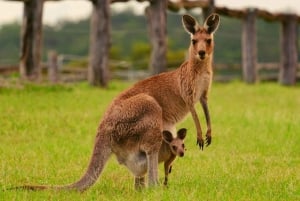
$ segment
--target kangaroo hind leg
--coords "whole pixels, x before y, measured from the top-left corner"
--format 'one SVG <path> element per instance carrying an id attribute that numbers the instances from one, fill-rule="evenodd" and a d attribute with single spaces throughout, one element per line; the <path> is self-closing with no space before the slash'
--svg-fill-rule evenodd
<path id="1" fill-rule="evenodd" d="M 140 133 L 140 150 L 146 153 L 147 164 L 148 182 L 148 186 L 153 186 L 158 185 L 158 154 L 161 146 L 162 140 L 162 135 L 161 135 L 163 127 L 162 113 L 162 109 L 154 98 L 145 94 L 140 94 L 135 100 L 135 106 L 136 112 L 144 114 L 137 125 L 137 129 Z"/>
<path id="2" fill-rule="evenodd" d="M 158 154 L 162 141 L 162 135 L 161 135 L 163 127 L 162 124 L 162 110 L 160 106 L 154 98 L 146 94 L 142 93 L 125 99 L 120 99 L 112 108 L 110 117 L 113 122 L 114 127 L 116 132 L 114 132 L 112 138 L 113 142 L 116 146 L 120 146 L 129 148 L 135 151 L 139 151 L 145 153 L 147 162 L 146 168 L 148 173 L 148 182 L 150 186 L 158 184 Z M 135 172 L 134 167 L 131 171 Z"/>

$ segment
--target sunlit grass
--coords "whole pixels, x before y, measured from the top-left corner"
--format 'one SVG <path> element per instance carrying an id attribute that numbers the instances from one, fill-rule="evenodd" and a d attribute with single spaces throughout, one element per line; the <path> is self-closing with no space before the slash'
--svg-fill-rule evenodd
<path id="1" fill-rule="evenodd" d="M 133 200 L 273 200 L 300 200 L 300 87 L 286 87 L 280 86 L 275 83 L 263 83 L 255 85 L 247 85 L 237 82 L 226 84 L 214 83 L 209 99 L 209 104 L 213 126 L 213 141 L 211 146 L 200 151 L 196 144 L 196 131 L 190 115 L 178 128 L 184 127 L 188 128 L 188 135 L 186 140 L 187 152 L 184 158 L 179 158 L 175 163 L 169 178 L 169 185 L 168 189 L 162 186 L 137 193 L 133 188 L 133 177 L 123 166 L 119 166 L 114 157 L 110 159 L 98 181 L 93 187 L 84 193 L 47 191 L 41 192 L 11 191 L 0 191 L 0 200 Z M 112 82 L 108 90 L 90 87 L 84 83 L 65 86 L 42 86 L 28 85 L 23 88 L 0 88 L 0 187 L 4 189 L 15 185 L 26 184 L 64 184 L 72 182 L 79 178 L 84 172 L 91 154 L 93 142 L 98 123 L 111 100 L 122 90 L 130 86 L 130 83 Z M 205 129 L 205 121 L 201 107 L 198 104 L 197 109 L 200 116 L 203 129 Z M 162 165 L 160 167 L 160 182 L 163 178 Z"/>

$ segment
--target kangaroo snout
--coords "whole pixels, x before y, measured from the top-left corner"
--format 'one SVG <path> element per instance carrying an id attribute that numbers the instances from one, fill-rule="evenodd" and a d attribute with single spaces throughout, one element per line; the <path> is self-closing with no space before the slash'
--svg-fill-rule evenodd
<path id="1" fill-rule="evenodd" d="M 204 50 L 200 50 L 198 53 L 198 54 L 200 58 L 200 59 L 204 59 L 205 57 L 206 52 Z"/>

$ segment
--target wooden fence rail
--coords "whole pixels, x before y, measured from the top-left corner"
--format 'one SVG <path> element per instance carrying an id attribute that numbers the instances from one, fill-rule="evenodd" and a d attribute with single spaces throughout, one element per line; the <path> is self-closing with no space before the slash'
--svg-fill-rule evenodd
<path id="1" fill-rule="evenodd" d="M 46 80 L 47 78 L 50 83 L 63 82 L 72 82 L 77 81 L 88 80 L 88 69 L 82 66 L 74 67 L 60 66 L 58 59 L 58 55 L 54 52 L 50 52 L 48 56 L 48 63 L 41 63 L 41 70 L 45 76 L 42 76 L 41 80 Z M 233 80 L 239 80 L 243 79 L 243 72 L 241 63 L 232 64 L 216 63 L 213 68 L 215 72 L 214 75 L 214 80 L 220 82 L 227 82 Z M 114 63 L 116 62 L 123 67 L 117 70 L 113 70 L 111 73 L 112 78 L 116 79 L 127 80 L 137 80 L 145 78 L 151 74 L 149 70 L 133 70 L 129 62 L 121 61 L 113 61 Z M 280 63 L 275 63 L 270 62 L 266 63 L 257 63 L 257 79 L 261 81 L 274 81 L 278 80 Z M 9 77 L 14 74 L 19 72 L 19 64 L 11 64 L 13 65 L 0 66 L 0 77 Z M 300 82 L 300 64 L 298 62 L 296 72 L 296 79 Z"/>

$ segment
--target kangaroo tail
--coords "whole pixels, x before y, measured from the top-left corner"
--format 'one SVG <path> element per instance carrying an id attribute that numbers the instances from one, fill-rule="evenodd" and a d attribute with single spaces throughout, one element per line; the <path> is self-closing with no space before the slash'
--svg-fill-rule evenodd
<path id="1" fill-rule="evenodd" d="M 61 186 L 57 186 L 35 185 L 26 185 L 14 187 L 7 189 L 8 190 L 44 190 L 48 189 L 59 190 L 71 190 L 84 191 L 94 184 L 97 180 L 101 173 L 104 168 L 104 167 L 112 152 L 111 149 L 109 136 L 105 136 L 98 134 L 96 138 L 92 155 L 90 160 L 89 165 L 84 175 L 78 181 L 71 184 Z"/>
<path id="2" fill-rule="evenodd" d="M 41 185 L 25 185 L 21 186 L 18 186 L 5 189 L 6 190 L 43 190 L 52 188 L 51 186 Z"/>
<path id="3" fill-rule="evenodd" d="M 99 132 L 96 138 L 93 151 L 92 156 L 90 160 L 89 165 L 84 175 L 76 182 L 72 184 L 64 186 L 61 187 L 64 189 L 71 189 L 80 191 L 84 191 L 95 183 L 100 175 L 107 161 L 111 155 L 112 152 L 110 144 L 110 136 L 106 135 L 100 135 Z"/>

